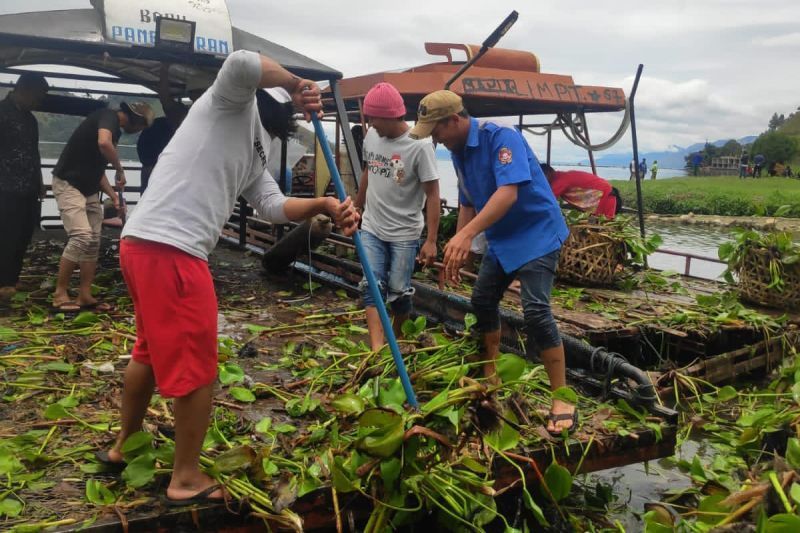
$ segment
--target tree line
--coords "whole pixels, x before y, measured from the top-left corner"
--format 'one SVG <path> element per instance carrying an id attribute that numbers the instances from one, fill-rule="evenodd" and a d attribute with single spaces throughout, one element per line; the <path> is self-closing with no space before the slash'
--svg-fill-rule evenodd
<path id="1" fill-rule="evenodd" d="M 685 157 L 686 169 L 690 169 L 697 163 L 699 155 L 701 162 L 699 166 L 707 166 L 711 164 L 712 159 L 723 156 L 731 156 L 739 158 L 747 157 L 748 162 L 752 162 L 755 155 L 760 154 L 765 157 L 768 169 L 777 163 L 781 164 L 790 163 L 800 152 L 800 137 L 793 133 L 800 133 L 800 106 L 797 111 L 786 116 L 782 114 L 774 113 L 768 122 L 767 130 L 760 134 L 752 144 L 741 144 L 732 138 L 722 146 L 717 146 L 707 142 L 702 150 L 691 153 Z"/>

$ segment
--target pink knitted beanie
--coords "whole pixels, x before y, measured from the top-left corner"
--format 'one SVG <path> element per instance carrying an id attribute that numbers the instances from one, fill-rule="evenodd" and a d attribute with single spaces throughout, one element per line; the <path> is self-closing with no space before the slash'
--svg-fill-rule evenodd
<path id="1" fill-rule="evenodd" d="M 363 111 L 367 117 L 382 118 L 400 118 L 406 115 L 406 109 L 402 97 L 396 88 L 389 83 L 381 82 L 372 87 L 365 97 Z"/>

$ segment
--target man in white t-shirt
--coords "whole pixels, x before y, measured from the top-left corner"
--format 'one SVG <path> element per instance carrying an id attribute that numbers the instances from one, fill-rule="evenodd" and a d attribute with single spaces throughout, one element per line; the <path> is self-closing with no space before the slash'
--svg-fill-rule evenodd
<path id="1" fill-rule="evenodd" d="M 277 224 L 306 218 L 328 212 L 348 235 L 356 230 L 358 217 L 349 198 L 343 204 L 333 197 L 309 199 L 285 198 L 267 169 L 269 138 L 263 126 L 267 114 L 257 102 L 256 91 L 266 87 L 281 87 L 288 91 L 295 106 L 303 110 L 307 118 L 321 109 L 319 88 L 312 82 L 292 75 L 273 60 L 252 52 L 238 51 L 228 56 L 211 87 L 197 100 L 157 161 L 147 191 L 123 229 L 120 253 L 121 267 L 135 307 L 137 338 L 125 376 L 121 410 L 122 428 L 111 451 L 97 452 L 101 462 L 123 464 L 122 445 L 130 434 L 139 431 L 156 384 L 162 397 L 174 398 L 176 439 L 172 478 L 165 495 L 170 506 L 223 499 L 223 489 L 199 469 L 199 454 L 208 426 L 217 367 L 217 301 L 207 260 L 239 196 L 244 196 L 263 217 Z"/>
<path id="2" fill-rule="evenodd" d="M 355 204 L 357 209 L 363 207 L 362 240 L 371 267 L 392 310 L 394 331 L 398 335 L 401 326 L 411 313 L 413 291 L 411 279 L 418 250 L 420 262 L 428 266 L 436 260 L 440 209 L 438 175 L 433 145 L 430 140 L 417 141 L 409 137 L 410 128 L 404 119 L 406 111 L 402 97 L 395 87 L 387 83 L 378 83 L 366 95 L 363 108 L 371 127 L 364 138 L 363 155 L 366 166 L 362 175 Z M 361 284 L 372 351 L 378 351 L 384 344 L 384 333 L 375 304 L 363 279 Z M 425 242 L 419 247 L 420 236 L 427 221 L 427 234 Z"/>

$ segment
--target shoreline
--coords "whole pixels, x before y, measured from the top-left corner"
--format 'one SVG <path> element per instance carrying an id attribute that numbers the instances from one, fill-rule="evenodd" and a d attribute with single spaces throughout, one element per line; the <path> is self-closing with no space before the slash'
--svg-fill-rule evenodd
<path id="1" fill-rule="evenodd" d="M 657 215 L 668 220 L 681 217 L 699 220 L 701 224 L 709 220 L 714 224 L 725 227 L 738 224 L 768 230 L 781 230 L 800 231 L 800 180 L 786 177 L 767 177 L 756 179 L 740 179 L 734 175 L 714 177 L 686 177 L 642 182 L 642 209 L 646 215 Z M 612 181 L 611 185 L 618 188 L 622 196 L 624 206 L 634 208 L 637 204 L 636 183 L 628 181 Z"/>
<path id="2" fill-rule="evenodd" d="M 800 219 L 793 218 L 750 216 L 731 216 L 695 214 L 691 213 L 678 215 L 645 214 L 645 223 L 652 222 L 686 225 L 704 225 L 725 228 L 744 227 L 764 231 L 786 231 L 800 235 Z"/>

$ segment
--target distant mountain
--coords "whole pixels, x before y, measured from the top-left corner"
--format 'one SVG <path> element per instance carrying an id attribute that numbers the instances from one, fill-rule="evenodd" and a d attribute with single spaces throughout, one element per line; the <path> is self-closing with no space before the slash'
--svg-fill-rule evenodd
<path id="1" fill-rule="evenodd" d="M 706 143 L 696 143 L 686 147 L 673 146 L 672 150 L 656 152 L 639 152 L 639 158 L 645 158 L 649 164 L 656 160 L 659 162 L 659 166 L 663 168 L 669 168 L 682 169 L 685 165 L 685 157 L 692 153 L 703 149 Z M 618 166 L 627 167 L 632 157 L 632 153 L 628 152 L 626 153 L 608 154 L 601 155 L 596 158 L 596 164 L 602 166 Z M 758 136 L 752 135 L 736 139 L 737 142 L 744 145 L 751 144 Z M 722 147 L 730 139 L 723 139 L 712 142 L 713 146 Z M 580 161 L 580 164 L 588 164 L 588 159 Z"/>
<path id="2" fill-rule="evenodd" d="M 750 144 L 754 142 L 758 136 L 752 135 L 736 139 L 738 143 L 742 145 L 746 145 Z M 685 148 L 686 153 L 690 153 L 704 149 L 705 143 L 696 143 Z M 727 143 L 729 139 L 722 140 L 718 140 L 710 143 L 715 146 L 720 147 Z"/>
<path id="3" fill-rule="evenodd" d="M 685 165 L 685 157 L 689 154 L 703 149 L 706 143 L 696 143 L 686 147 L 673 146 L 671 150 L 639 153 L 639 158 L 646 158 L 648 165 L 657 159 L 661 168 L 683 169 Z M 597 166 L 606 166 L 627 167 L 633 155 L 629 153 L 605 154 L 595 158 Z M 436 159 L 446 161 L 451 160 L 450 153 L 445 147 L 439 146 L 436 150 Z M 753 143 L 758 136 L 752 135 L 736 139 L 741 144 L 745 145 Z M 729 139 L 715 140 L 712 144 L 721 148 Z M 588 158 L 578 162 L 579 165 L 589 165 Z M 563 164 L 571 164 L 571 161 Z"/>

